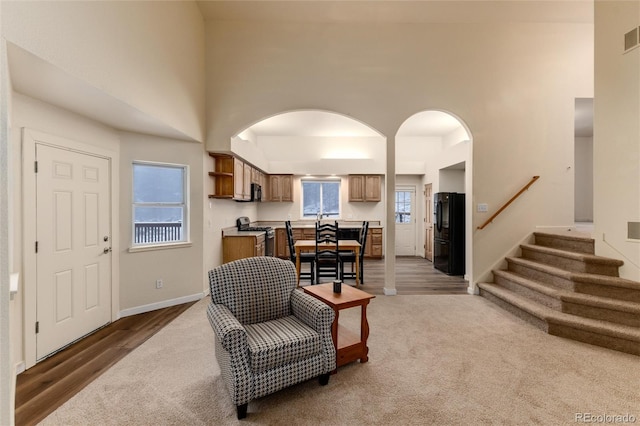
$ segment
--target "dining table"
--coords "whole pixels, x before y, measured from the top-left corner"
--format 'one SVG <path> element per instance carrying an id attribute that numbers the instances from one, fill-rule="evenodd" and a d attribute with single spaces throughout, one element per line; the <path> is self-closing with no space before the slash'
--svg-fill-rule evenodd
<path id="1" fill-rule="evenodd" d="M 316 240 L 297 240 L 294 245 L 296 257 L 296 264 L 297 282 L 298 288 L 300 285 L 300 275 L 301 269 L 300 252 L 315 252 L 316 248 Z M 355 253 L 356 281 L 356 288 L 359 288 L 360 278 L 360 264 L 359 264 L 361 245 L 357 240 L 338 240 L 338 250 L 353 250 Z M 318 243 L 318 249 L 330 249 L 335 248 L 335 244 L 324 242 L 322 243 Z"/>

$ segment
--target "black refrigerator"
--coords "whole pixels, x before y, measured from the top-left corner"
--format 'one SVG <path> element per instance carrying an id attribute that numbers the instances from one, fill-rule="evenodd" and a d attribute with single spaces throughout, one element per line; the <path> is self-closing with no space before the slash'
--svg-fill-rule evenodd
<path id="1" fill-rule="evenodd" d="M 434 267 L 444 272 L 449 275 L 464 275 L 465 271 L 465 194 L 461 193 L 436 193 L 434 199 L 434 226 L 435 230 L 434 235 Z"/>

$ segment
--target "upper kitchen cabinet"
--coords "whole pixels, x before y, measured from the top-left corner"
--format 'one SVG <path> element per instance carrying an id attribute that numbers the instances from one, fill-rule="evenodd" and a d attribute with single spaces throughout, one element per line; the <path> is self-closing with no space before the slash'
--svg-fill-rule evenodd
<path id="1" fill-rule="evenodd" d="M 209 198 L 227 198 L 232 199 L 234 196 L 234 170 L 235 158 L 229 155 L 209 153 L 209 154 L 213 159 L 213 171 L 209 171 L 209 175 L 212 179 L 213 192 L 209 196 Z"/>
<path id="2" fill-rule="evenodd" d="M 234 200 L 251 200 L 251 185 L 252 167 L 248 164 L 247 164 L 236 158 L 234 162 L 234 169 L 237 170 L 238 179 L 234 180 Z"/>
<path id="3" fill-rule="evenodd" d="M 253 168 L 248 164 L 230 154 L 214 153 L 209 154 L 213 159 L 214 166 L 213 171 L 209 171 L 209 175 L 212 179 L 213 193 L 209 195 L 209 198 L 224 198 L 238 200 L 251 200 L 251 178 Z"/>
<path id="4" fill-rule="evenodd" d="M 263 188 L 267 187 L 266 186 L 266 180 L 265 175 L 263 172 L 258 169 L 254 168 L 252 168 L 251 179 L 251 183 L 253 183 L 259 185 Z"/>
<path id="5" fill-rule="evenodd" d="M 381 201 L 381 175 L 349 175 L 349 202 L 377 202 Z"/>
<path id="6" fill-rule="evenodd" d="M 293 175 L 269 175 L 269 196 L 268 201 L 277 202 L 293 202 Z"/>

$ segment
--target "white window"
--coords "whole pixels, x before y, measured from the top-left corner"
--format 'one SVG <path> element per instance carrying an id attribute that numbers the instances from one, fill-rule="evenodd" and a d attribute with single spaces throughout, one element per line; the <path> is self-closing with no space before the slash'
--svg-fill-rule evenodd
<path id="1" fill-rule="evenodd" d="M 302 218 L 318 218 L 320 214 L 322 218 L 340 218 L 340 180 L 302 180 Z"/>
<path id="2" fill-rule="evenodd" d="M 187 222 L 188 214 L 188 166 L 181 165 L 133 162 L 133 233 L 132 240 L 134 246 L 179 243 L 189 241 Z"/>

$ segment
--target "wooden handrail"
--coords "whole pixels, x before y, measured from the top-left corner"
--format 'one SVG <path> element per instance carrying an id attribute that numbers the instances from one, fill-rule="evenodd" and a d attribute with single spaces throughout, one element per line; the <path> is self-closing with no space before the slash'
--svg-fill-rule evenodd
<path id="1" fill-rule="evenodd" d="M 525 191 L 537 180 L 538 180 L 540 176 L 533 176 L 533 178 L 516 194 L 507 202 L 495 213 L 486 221 L 480 226 L 476 229 L 480 230 L 485 228 L 489 224 L 504 210 L 515 200 Z"/>

